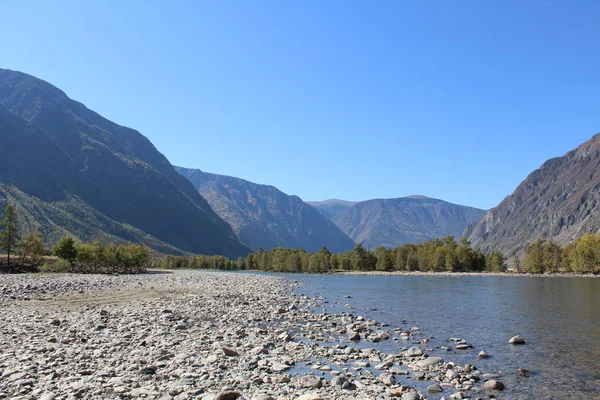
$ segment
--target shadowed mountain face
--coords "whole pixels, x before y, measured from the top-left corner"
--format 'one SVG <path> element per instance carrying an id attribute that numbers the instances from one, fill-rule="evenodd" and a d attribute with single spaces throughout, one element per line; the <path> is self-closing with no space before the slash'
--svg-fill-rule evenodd
<path id="1" fill-rule="evenodd" d="M 268 250 L 276 247 L 303 248 L 309 251 L 319 251 L 323 245 L 333 252 L 339 252 L 352 249 L 355 244 L 338 227 L 296 196 L 290 196 L 271 186 L 256 184 L 237 178 L 207 173 L 194 169 L 175 167 L 181 174 L 191 181 L 194 186 L 210 204 L 217 214 L 230 224 L 242 242 L 254 249 L 263 248 Z"/>
<path id="2" fill-rule="evenodd" d="M 508 256 L 522 251 L 526 245 L 539 237 L 555 239 L 559 244 L 564 244 L 586 233 L 597 232 L 600 228 L 600 211 L 597 207 L 600 203 L 600 133 L 562 157 L 550 159 L 526 178 L 511 195 L 507 197 L 497 206 L 486 213 L 481 220 L 469 227 L 466 233 L 473 245 L 479 245 L 483 251 L 498 249 Z"/>
<path id="3" fill-rule="evenodd" d="M 422 196 L 410 196 L 410 197 L 391 199 L 377 199 L 360 202 L 348 207 L 336 215 L 333 219 L 337 226 L 357 243 L 362 243 L 365 247 L 372 248 L 381 245 L 387 248 L 392 248 L 409 243 L 415 244 L 441 237 L 452 235 L 459 237 L 467 226 L 480 218 L 485 211 L 474 208 L 452 204 L 441 200 L 433 199 Z"/>
<path id="4" fill-rule="evenodd" d="M 54 242 L 67 233 L 87 242 L 94 238 L 105 238 L 119 242 L 132 242 L 143 243 L 158 251 L 218 254 L 234 257 L 247 254 L 249 249 L 241 244 L 231 229 L 210 207 L 189 182 L 178 174 L 163 155 L 157 151 L 150 141 L 137 131 L 115 124 L 67 97 L 65 93 L 48 83 L 23 73 L 0 69 L 0 200 L 4 205 L 8 200 L 15 204 L 26 229 L 40 229 L 48 242 Z"/>
<path id="5" fill-rule="evenodd" d="M 328 219 L 332 220 L 339 214 L 356 203 L 354 202 L 336 199 L 328 199 L 330 200 L 321 201 L 305 202 L 315 208 L 324 216 Z"/>

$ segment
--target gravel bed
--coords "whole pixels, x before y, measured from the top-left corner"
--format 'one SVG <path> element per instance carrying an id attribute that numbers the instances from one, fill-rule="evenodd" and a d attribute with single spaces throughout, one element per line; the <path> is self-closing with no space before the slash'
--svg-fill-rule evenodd
<path id="1" fill-rule="evenodd" d="M 40 275 L 0 275 L 0 399 L 124 399 L 137 398 L 160 399 L 248 400 L 391 399 L 412 400 L 426 398 L 481 398 L 500 393 L 502 383 L 480 373 L 472 365 L 457 365 L 437 357 L 428 357 L 427 342 L 418 330 L 393 331 L 383 323 L 350 314 L 317 314 L 313 311 L 321 299 L 293 296 L 294 282 L 272 276 L 216 272 L 176 271 L 178 272 L 123 276 L 54 274 Z M 386 354 L 371 348 L 358 348 L 356 341 L 376 342 L 393 339 L 399 342 L 398 354 Z M 469 344 L 457 339 L 457 346 Z"/>

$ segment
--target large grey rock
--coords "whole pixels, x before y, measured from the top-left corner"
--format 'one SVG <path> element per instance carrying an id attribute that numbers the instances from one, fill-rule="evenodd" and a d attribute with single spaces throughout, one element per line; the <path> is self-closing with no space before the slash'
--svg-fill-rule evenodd
<path id="1" fill-rule="evenodd" d="M 443 390 L 441 386 L 439 384 L 435 383 L 436 384 L 429 385 L 427 388 L 427 392 L 432 393 L 439 393 L 443 392 Z"/>
<path id="2" fill-rule="evenodd" d="M 394 375 L 388 374 L 383 374 L 380 376 L 380 380 L 384 385 L 389 386 L 391 386 L 395 384 L 396 382 Z"/>
<path id="3" fill-rule="evenodd" d="M 441 363 L 443 363 L 444 360 L 440 357 L 428 357 L 428 358 L 421 360 L 420 360 L 415 363 L 418 367 L 423 368 L 427 368 L 434 365 Z"/>
<path id="4" fill-rule="evenodd" d="M 423 353 L 421 349 L 417 346 L 413 346 L 406 351 L 406 354 L 411 357 L 421 356 Z"/>
<path id="5" fill-rule="evenodd" d="M 525 344 L 525 342 L 524 338 L 519 335 L 517 335 L 513 337 L 509 340 L 509 343 L 514 344 Z"/>
<path id="6" fill-rule="evenodd" d="M 500 390 L 498 391 L 504 390 L 505 386 L 504 386 L 503 382 L 495 380 L 489 380 L 483 384 L 483 389 L 488 390 Z"/>
<path id="7" fill-rule="evenodd" d="M 321 378 L 318 377 L 313 375 L 305 375 L 300 378 L 300 385 L 304 388 L 309 388 L 313 389 L 315 388 L 319 388 L 322 386 L 322 382 Z"/>

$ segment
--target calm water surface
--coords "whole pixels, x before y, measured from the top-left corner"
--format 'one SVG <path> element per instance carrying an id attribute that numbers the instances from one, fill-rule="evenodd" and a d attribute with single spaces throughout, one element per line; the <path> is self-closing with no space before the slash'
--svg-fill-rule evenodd
<path id="1" fill-rule="evenodd" d="M 443 356 L 446 360 L 473 364 L 485 373 L 500 373 L 507 389 L 499 398 L 518 399 L 600 399 L 600 279 L 593 278 L 460 276 L 455 277 L 405 276 L 293 275 L 302 285 L 297 292 L 312 296 L 323 296 L 327 301 L 322 308 L 331 313 L 347 312 L 370 317 L 390 324 L 390 331 L 395 327 L 409 329 L 414 326 L 420 327 L 425 337 L 432 337 L 431 342 L 420 347 L 436 348 L 429 354 Z M 439 346 L 454 347 L 450 341 L 451 337 L 463 338 L 475 346 L 472 350 L 445 352 Z M 398 353 L 403 343 L 390 340 L 382 343 L 363 343 L 363 347 L 375 347 L 388 353 Z M 528 342 L 523 346 L 508 345 L 507 341 L 519 333 Z M 477 353 L 483 349 L 492 357 L 486 360 L 477 360 Z M 532 372 L 530 377 L 519 376 L 518 368 L 526 368 Z M 344 308 L 347 303 L 352 305 L 352 309 Z"/>

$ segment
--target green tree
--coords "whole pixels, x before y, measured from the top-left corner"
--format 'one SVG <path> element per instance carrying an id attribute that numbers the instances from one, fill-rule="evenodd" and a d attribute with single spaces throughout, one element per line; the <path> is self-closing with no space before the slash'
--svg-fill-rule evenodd
<path id="1" fill-rule="evenodd" d="M 62 238 L 53 249 L 54 254 L 58 257 L 66 260 L 73 266 L 74 262 L 77 258 L 77 249 L 75 240 L 71 237 L 66 236 Z"/>
<path id="2" fill-rule="evenodd" d="M 356 244 L 352 254 L 352 268 L 355 270 L 370 271 L 375 269 L 376 259 L 370 251 L 362 246 L 361 243 Z"/>
<path id="3" fill-rule="evenodd" d="M 494 250 L 486 258 L 486 270 L 489 272 L 504 272 L 505 268 L 505 257 L 500 251 Z"/>
<path id="4" fill-rule="evenodd" d="M 522 274 L 522 265 L 520 257 L 516 254 L 514 254 L 513 259 L 513 263 L 514 271 L 520 274 L 521 272 Z"/>
<path id="5" fill-rule="evenodd" d="M 535 242 L 531 243 L 526 246 L 526 250 L 523 265 L 527 273 L 535 273 L 540 274 L 545 272 L 544 255 L 544 239 L 538 238 Z"/>
<path id="6" fill-rule="evenodd" d="M 327 271 L 331 270 L 331 258 L 332 254 L 327 247 L 323 246 L 320 251 L 320 259 L 321 267 L 323 271 Z"/>
<path id="7" fill-rule="evenodd" d="M 543 251 L 544 263 L 547 271 L 553 273 L 557 273 L 562 268 L 563 260 L 563 249 L 558 245 L 551 239 L 548 239 L 544 244 Z"/>
<path id="8" fill-rule="evenodd" d="M 383 246 L 377 246 L 374 251 L 374 255 L 377 259 L 376 266 L 376 270 L 381 271 L 391 271 L 393 268 L 393 260 L 390 251 L 386 250 Z"/>
<path id="9" fill-rule="evenodd" d="M 572 256 L 573 271 L 580 273 L 596 273 L 600 272 L 600 234 L 586 234 L 577 240 Z"/>
<path id="10" fill-rule="evenodd" d="M 7 264 L 10 268 L 10 255 L 17 250 L 20 239 L 16 211 L 13 205 L 9 203 L 6 207 L 3 214 L 3 218 L 0 223 L 4 228 L 0 233 L 0 248 L 7 253 Z"/>
<path id="11" fill-rule="evenodd" d="M 45 252 L 45 245 L 41 233 L 36 231 L 37 232 L 31 232 L 25 235 L 22 239 L 20 245 L 21 267 L 24 267 L 25 262 L 27 257 L 29 257 L 31 261 L 31 264 L 35 266 L 40 264 L 42 258 Z"/>
<path id="12" fill-rule="evenodd" d="M 472 249 L 470 248 L 470 244 L 468 240 L 464 237 L 462 237 L 459 242 L 455 250 L 456 252 L 457 264 L 458 270 L 465 271 L 472 269 L 473 259 L 474 258 Z"/>

